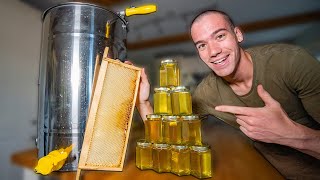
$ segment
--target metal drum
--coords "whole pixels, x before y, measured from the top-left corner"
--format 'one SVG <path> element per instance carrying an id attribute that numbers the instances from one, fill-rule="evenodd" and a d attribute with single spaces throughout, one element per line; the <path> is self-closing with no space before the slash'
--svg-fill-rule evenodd
<path id="1" fill-rule="evenodd" d="M 38 135 L 37 140 L 38 156 L 41 157 L 46 155 L 53 150 L 66 147 L 73 144 L 73 149 L 64 166 L 61 171 L 72 171 L 77 169 L 78 161 L 83 139 L 93 83 L 94 69 L 96 61 L 96 56 L 101 61 L 105 46 L 109 47 L 108 57 L 123 60 L 126 58 L 126 44 L 125 44 L 127 32 L 126 21 L 115 13 L 106 9 L 91 4 L 77 3 L 69 3 L 56 6 L 49 9 L 44 12 L 43 18 L 40 71 L 39 72 L 39 97 L 38 120 Z"/>

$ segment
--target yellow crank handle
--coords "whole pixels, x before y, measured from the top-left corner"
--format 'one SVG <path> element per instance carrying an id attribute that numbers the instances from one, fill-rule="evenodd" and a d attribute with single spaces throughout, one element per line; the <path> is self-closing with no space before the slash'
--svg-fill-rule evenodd
<path id="1" fill-rule="evenodd" d="M 157 8 L 157 6 L 155 5 L 144 5 L 146 6 L 134 7 L 128 8 L 125 10 L 125 14 L 126 16 L 137 15 L 149 14 L 150 13 L 156 12 Z"/>

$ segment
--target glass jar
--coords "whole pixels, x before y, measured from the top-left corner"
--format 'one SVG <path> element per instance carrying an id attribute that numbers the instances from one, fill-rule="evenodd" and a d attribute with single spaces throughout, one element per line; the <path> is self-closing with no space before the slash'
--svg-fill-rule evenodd
<path id="1" fill-rule="evenodd" d="M 174 60 L 171 59 L 161 60 L 160 71 L 160 86 L 170 87 L 171 86 L 179 86 L 180 84 L 180 71 L 178 65 L 178 63 Z"/>
<path id="2" fill-rule="evenodd" d="M 171 115 L 172 113 L 171 103 L 171 99 L 170 88 L 162 87 L 158 88 L 155 88 L 154 91 L 154 113 L 157 114 L 164 114 Z"/>
<path id="3" fill-rule="evenodd" d="M 145 138 L 147 142 L 155 143 L 159 143 L 162 142 L 162 125 L 161 116 L 159 115 L 153 114 L 149 114 L 151 115 L 146 115 L 147 119 L 145 122 Z"/>
<path id="4" fill-rule="evenodd" d="M 198 115 L 189 115 L 187 116 L 181 116 L 180 119 L 182 122 L 182 144 L 193 145 L 200 145 L 202 144 L 201 129 L 201 121 Z"/>
<path id="5" fill-rule="evenodd" d="M 170 145 L 166 144 L 154 144 L 153 147 L 153 170 L 154 170 L 159 173 L 166 172 L 170 172 L 171 170 L 171 154 Z"/>
<path id="6" fill-rule="evenodd" d="M 137 140 L 136 151 L 136 165 L 139 169 L 143 170 L 148 169 L 152 169 L 153 165 L 152 156 L 152 144 L 147 142 L 143 139 L 138 141 Z"/>
<path id="7" fill-rule="evenodd" d="M 163 130 L 162 129 L 163 135 L 163 142 L 169 144 L 181 144 L 181 136 L 182 124 L 180 120 L 179 121 L 177 116 L 163 116 L 162 124 Z"/>
<path id="8" fill-rule="evenodd" d="M 202 145 L 204 146 L 191 146 L 190 156 L 191 168 L 191 175 L 192 175 L 198 178 L 207 178 L 212 177 L 211 168 L 212 170 L 211 163 L 211 151 L 210 146 L 206 145 Z"/>
<path id="9" fill-rule="evenodd" d="M 179 145 L 172 145 L 171 154 L 171 172 L 179 176 L 185 175 L 189 175 L 190 173 L 190 151 L 188 147 L 189 146 Z"/>
<path id="10" fill-rule="evenodd" d="M 171 94 L 172 107 L 172 111 L 173 115 L 188 115 L 192 114 L 192 103 L 191 94 L 189 90 L 184 86 L 173 87 Z"/>

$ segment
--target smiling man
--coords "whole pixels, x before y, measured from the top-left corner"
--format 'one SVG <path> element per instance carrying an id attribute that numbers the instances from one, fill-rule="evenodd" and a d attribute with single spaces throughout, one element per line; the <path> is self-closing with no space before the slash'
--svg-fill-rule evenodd
<path id="1" fill-rule="evenodd" d="M 211 114 L 233 126 L 239 127 L 242 132 L 254 141 L 255 147 L 288 179 L 304 178 L 313 179 L 320 178 L 320 97 L 320 63 L 311 56 L 304 50 L 297 46 L 282 44 L 265 45 L 244 50 L 239 44 L 245 39 L 240 29 L 236 27 L 228 15 L 223 12 L 214 10 L 203 12 L 194 19 L 191 26 L 191 36 L 202 60 L 212 71 L 198 86 L 193 96 L 194 111 L 201 114 Z"/>
<path id="2" fill-rule="evenodd" d="M 239 129 L 252 140 L 254 145 L 264 156 L 270 162 L 288 179 L 320 179 L 320 63 L 305 50 L 296 46 L 284 44 L 273 44 L 243 49 L 239 44 L 245 39 L 240 29 L 236 27 L 228 15 L 220 11 L 211 10 L 206 11 L 195 17 L 192 23 L 190 33 L 201 59 L 212 71 L 198 86 L 193 95 L 193 112 L 199 114 L 210 114 Z M 149 101 L 150 87 L 147 76 L 143 70 L 141 76 L 139 94 L 136 106 L 143 120 L 146 120 L 146 115 L 153 113 L 152 105 Z"/>

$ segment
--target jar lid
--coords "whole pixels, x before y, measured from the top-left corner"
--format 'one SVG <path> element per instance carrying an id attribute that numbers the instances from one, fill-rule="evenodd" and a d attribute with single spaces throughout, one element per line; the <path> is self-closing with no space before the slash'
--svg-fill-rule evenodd
<path id="1" fill-rule="evenodd" d="M 177 63 L 177 61 L 172 59 L 164 59 L 166 60 L 162 60 L 161 63 L 161 64 L 172 63 Z"/>
<path id="2" fill-rule="evenodd" d="M 174 149 L 181 150 L 188 149 L 188 146 L 184 145 L 172 145 L 170 146 Z"/>
<path id="3" fill-rule="evenodd" d="M 150 114 L 146 115 L 146 117 L 148 120 L 157 119 L 161 119 L 161 115 L 155 114 Z"/>
<path id="4" fill-rule="evenodd" d="M 141 147 L 148 147 L 152 145 L 149 141 L 148 143 L 145 139 L 141 139 L 137 141 L 137 145 Z"/>
<path id="5" fill-rule="evenodd" d="M 166 87 L 160 87 L 158 88 L 154 88 L 154 91 L 157 92 L 170 92 L 170 88 Z"/>
<path id="6" fill-rule="evenodd" d="M 201 146 L 191 146 L 191 150 L 197 152 L 205 152 L 209 150 L 210 150 L 210 146 L 208 145 L 203 145 Z"/>
<path id="7" fill-rule="evenodd" d="M 199 115 L 193 114 L 195 115 L 185 115 L 179 117 L 183 120 L 200 120 Z"/>
<path id="8" fill-rule="evenodd" d="M 171 121 L 177 121 L 178 120 L 178 116 L 165 115 L 161 117 L 164 119 L 162 120 Z"/>
<path id="9" fill-rule="evenodd" d="M 177 87 L 173 87 L 171 90 L 174 92 L 189 92 L 189 89 L 185 86 L 175 86 Z"/>
<path id="10" fill-rule="evenodd" d="M 170 147 L 170 145 L 169 144 L 159 143 L 160 144 L 155 143 L 154 146 L 155 148 L 160 149 L 166 149 Z"/>

